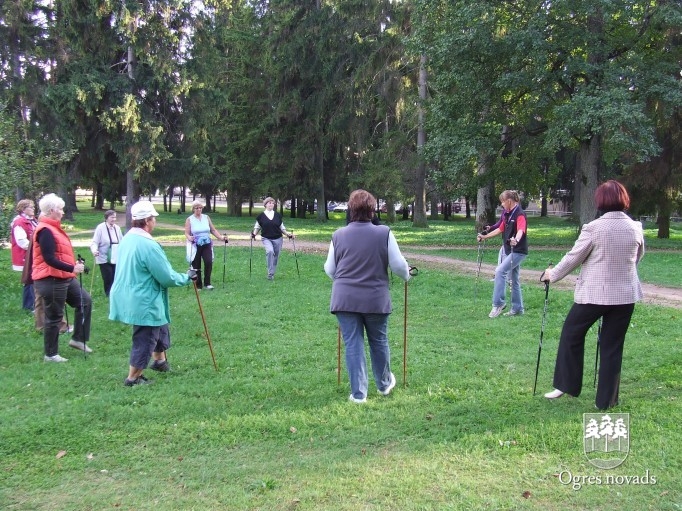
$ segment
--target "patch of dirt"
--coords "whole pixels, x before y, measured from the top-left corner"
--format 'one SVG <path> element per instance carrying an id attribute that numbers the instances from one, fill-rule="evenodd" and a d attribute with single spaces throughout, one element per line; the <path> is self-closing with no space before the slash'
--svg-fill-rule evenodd
<path id="1" fill-rule="evenodd" d="M 478 269 L 476 262 L 459 260 L 440 256 L 412 253 L 407 249 L 402 249 L 403 255 L 412 265 L 419 266 L 417 262 L 427 267 L 456 271 L 463 273 L 476 274 Z M 666 287 L 646 283 L 642 283 L 644 295 L 642 302 L 645 303 L 682 309 L 682 289 Z M 295 242 L 296 251 L 301 252 L 322 255 L 326 255 L 329 243 L 307 241 L 298 239 Z M 249 235 L 243 232 L 227 231 L 229 242 L 228 246 L 250 246 Z M 540 282 L 541 271 L 522 269 L 521 274 L 521 281 L 542 286 Z M 570 290 L 575 288 L 576 275 L 569 275 L 562 280 L 550 285 L 559 289 Z M 482 263 L 479 278 L 484 279 L 490 279 L 494 275 L 495 265 Z M 293 251 L 294 243 L 286 242 L 282 247 L 286 250 Z M 177 226 L 163 224 L 165 227 L 172 228 Z M 256 241 L 260 246 L 260 237 Z"/>

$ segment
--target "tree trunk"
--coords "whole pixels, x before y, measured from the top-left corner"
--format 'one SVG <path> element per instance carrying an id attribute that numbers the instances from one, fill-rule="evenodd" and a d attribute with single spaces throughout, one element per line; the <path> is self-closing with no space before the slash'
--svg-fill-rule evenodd
<path id="1" fill-rule="evenodd" d="M 413 213 L 413 227 L 419 227 L 426 228 L 428 225 L 426 214 L 426 165 L 423 156 L 423 150 L 426 140 L 426 135 L 424 127 L 424 109 L 423 105 L 426 99 L 426 86 L 427 82 L 426 61 L 426 55 L 420 56 L 419 83 L 419 91 L 420 103 L 418 109 L 418 122 L 417 145 L 417 150 L 420 156 L 416 174 L 415 185 L 415 199 Z"/>
<path id="2" fill-rule="evenodd" d="M 395 204 L 393 199 L 386 199 L 386 204 L 387 214 L 386 212 L 387 220 L 386 218 L 387 223 L 395 223 L 396 221 L 396 217 Z"/>
<path id="3" fill-rule="evenodd" d="M 485 225 L 491 225 L 495 223 L 495 218 L 494 189 L 494 182 L 489 182 L 488 184 L 478 189 L 476 205 L 477 205 L 476 214 L 476 231 L 481 232 Z M 484 176 L 488 174 L 489 162 L 489 156 L 481 154 L 477 172 L 478 176 Z"/>
<path id="4" fill-rule="evenodd" d="M 317 186 L 315 192 L 315 197 L 318 203 L 316 218 L 317 222 L 325 223 L 328 221 L 324 190 L 325 189 L 324 182 L 324 161 L 322 151 L 319 146 L 318 149 L 315 153 L 315 165 L 318 175 Z"/>
<path id="5" fill-rule="evenodd" d="M 433 197 L 430 202 L 431 216 L 430 214 L 431 220 L 437 220 L 439 217 L 438 208 L 439 202 L 435 195 L 433 193 Z"/>
<path id="6" fill-rule="evenodd" d="M 599 174 L 602 150 L 601 149 L 601 137 L 598 135 L 592 135 L 589 139 L 581 141 L 579 151 L 579 164 L 577 168 L 576 191 L 576 195 L 579 201 L 577 210 L 578 214 L 579 225 L 583 225 L 594 220 L 596 213 L 596 207 L 594 203 L 594 194 L 598 185 Z"/>
<path id="7" fill-rule="evenodd" d="M 672 211 L 672 204 L 670 198 L 667 193 L 658 193 L 659 198 L 657 207 L 658 213 L 656 222 L 658 226 L 657 238 L 662 239 L 669 239 L 670 235 L 670 218 Z"/>
<path id="8" fill-rule="evenodd" d="M 137 200 L 135 189 L 134 171 L 128 170 L 126 173 L 126 231 L 129 230 L 132 226 L 131 207 Z"/>

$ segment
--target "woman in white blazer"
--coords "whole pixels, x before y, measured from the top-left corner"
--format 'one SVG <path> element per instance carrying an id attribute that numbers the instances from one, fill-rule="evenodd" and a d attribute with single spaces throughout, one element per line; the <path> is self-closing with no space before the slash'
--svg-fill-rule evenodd
<path id="1" fill-rule="evenodd" d="M 643 294 L 636 267 L 644 254 L 644 242 L 642 225 L 628 217 L 625 212 L 630 206 L 629 196 L 623 185 L 613 179 L 599 185 L 595 193 L 595 204 L 601 216 L 582 227 L 580 235 L 573 247 L 556 266 L 545 270 L 542 280 L 549 282 L 559 281 L 581 265 L 576 284 L 573 304 L 564 323 L 559 344 L 553 382 L 555 390 L 544 395 L 549 399 L 557 399 L 565 393 L 578 398 L 582 388 L 585 337 L 591 326 L 601 318 L 599 378 L 595 404 L 598 409 L 604 410 L 618 404 L 619 386 L 625 337 L 636 302 L 640 300 Z"/>

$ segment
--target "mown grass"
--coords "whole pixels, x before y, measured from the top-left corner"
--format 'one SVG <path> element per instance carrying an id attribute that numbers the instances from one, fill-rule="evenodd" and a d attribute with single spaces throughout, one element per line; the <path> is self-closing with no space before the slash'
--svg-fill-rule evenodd
<path id="1" fill-rule="evenodd" d="M 487 319 L 491 283 L 481 280 L 477 299 L 473 300 L 474 278 L 424 267 L 408 287 L 408 334 L 407 387 L 403 379 L 404 286 L 397 278 L 391 287 L 395 309 L 390 324 L 393 369 L 399 381 L 394 393 L 386 399 L 371 390 L 366 406 L 349 403 L 346 374 L 337 386 L 336 322 L 328 310 L 331 283 L 322 270 L 323 254 L 298 253 L 299 278 L 293 254 L 284 252 L 275 282 L 267 282 L 262 248 L 256 243 L 249 275 L 249 247 L 228 246 L 225 287 L 222 286 L 222 252 L 217 253 L 213 292 L 199 293 L 220 371 L 213 368 L 194 291 L 189 288 L 171 289 L 173 348 L 168 352 L 173 371 L 157 375 L 152 386 L 125 388 L 131 327 L 110 321 L 98 273 L 94 276 L 92 346 L 95 352 L 87 357 L 61 343 L 68 364 L 43 364 L 41 336 L 33 330 L 33 317 L 21 311 L 18 274 L 9 271 L 9 251 L 0 250 L 0 279 L 7 299 L 0 332 L 1 403 L 0 408 L 0 500 L 3 508 L 16 510 L 151 509 L 375 510 L 508 509 L 679 509 L 682 504 L 680 409 L 680 310 L 643 304 L 637 306 L 626 344 L 619 411 L 630 413 L 630 453 L 624 464 L 608 472 L 589 465 L 582 451 L 582 413 L 594 412 L 592 377 L 595 333 L 588 342 L 584 392 L 580 398 L 547 402 L 540 394 L 550 389 L 558 335 L 573 294 L 551 289 L 537 395 L 532 391 L 544 299 L 541 285 L 523 285 L 527 314 L 517 318 Z M 565 483 L 567 477 L 645 476 L 654 476 L 656 484 L 583 484 L 579 490 Z M 217 228 L 247 231 L 253 220 L 216 217 Z M 165 248 L 178 271 L 186 267 L 183 247 Z M 312 220 L 291 226 L 303 238 L 318 227 Z M 394 228 L 398 238 L 423 235 L 401 225 Z M 668 277 L 680 279 L 678 258 Z M 92 276 L 85 276 L 83 283 L 89 289 Z M 177 235 L 159 228 L 165 238 Z"/>

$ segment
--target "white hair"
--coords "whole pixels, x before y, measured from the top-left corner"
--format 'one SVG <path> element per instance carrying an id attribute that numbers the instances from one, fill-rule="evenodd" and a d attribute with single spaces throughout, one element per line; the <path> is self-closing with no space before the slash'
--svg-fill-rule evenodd
<path id="1" fill-rule="evenodd" d="M 63 209 L 65 205 L 64 201 L 54 193 L 50 193 L 45 195 L 40 199 L 39 203 L 39 207 L 42 214 L 47 216 L 52 211 L 59 209 Z"/>

